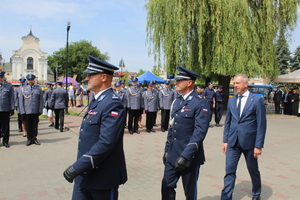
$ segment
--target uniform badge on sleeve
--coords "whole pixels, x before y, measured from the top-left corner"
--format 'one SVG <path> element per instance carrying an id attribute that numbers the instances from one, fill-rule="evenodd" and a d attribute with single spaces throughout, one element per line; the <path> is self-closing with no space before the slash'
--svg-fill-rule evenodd
<path id="1" fill-rule="evenodd" d="M 208 113 L 208 109 L 203 109 L 202 112 L 207 113 Z"/>
<path id="2" fill-rule="evenodd" d="M 110 116 L 117 117 L 118 117 L 118 112 L 112 111 L 110 114 Z"/>

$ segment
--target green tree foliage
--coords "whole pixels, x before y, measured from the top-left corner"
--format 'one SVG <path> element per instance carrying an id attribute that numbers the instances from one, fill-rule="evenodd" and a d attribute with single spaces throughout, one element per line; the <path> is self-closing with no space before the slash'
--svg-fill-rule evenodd
<path id="1" fill-rule="evenodd" d="M 290 65 L 289 63 L 291 59 L 290 51 L 284 33 L 283 29 L 282 31 L 281 29 L 280 34 L 276 43 L 276 55 L 278 66 L 278 67 L 280 74 L 285 74 L 289 72 L 287 70 Z"/>
<path id="2" fill-rule="evenodd" d="M 300 47 L 299 45 L 294 53 L 294 55 L 292 59 L 291 60 L 291 65 L 292 71 L 294 71 L 300 69 Z"/>
<path id="3" fill-rule="evenodd" d="M 136 75 L 136 77 L 137 77 L 145 73 L 146 71 L 142 69 L 140 69 Z"/>
<path id="4" fill-rule="evenodd" d="M 91 55 L 105 61 L 109 60 L 109 57 L 107 53 L 102 54 L 98 48 L 97 50 L 97 47 L 92 46 L 92 42 L 89 42 L 85 40 L 82 40 L 78 42 L 72 42 L 68 47 L 68 76 L 73 77 L 76 73 L 77 77 L 77 81 L 80 81 L 85 79 L 85 74 L 82 73 L 86 68 L 88 64 L 89 60 L 88 59 L 88 55 Z M 66 47 L 62 48 L 60 48 L 59 51 L 55 51 L 52 56 L 48 56 L 48 64 L 51 68 L 54 72 L 55 70 L 55 66 L 61 66 L 63 67 L 58 68 L 58 77 L 61 76 L 65 76 L 66 68 Z"/>
<path id="5" fill-rule="evenodd" d="M 208 78 L 218 79 L 220 84 L 224 86 L 224 95 L 227 96 L 229 82 L 231 77 L 240 73 L 244 73 L 251 77 L 259 75 L 271 77 L 278 75 L 278 68 L 276 62 L 276 52 L 275 43 L 278 32 L 283 26 L 285 31 L 293 29 L 297 19 L 297 10 L 300 0 L 193 0 L 148 0 L 146 7 L 148 12 L 147 21 L 147 40 L 150 46 L 150 54 L 154 54 L 156 60 L 159 64 L 164 59 L 166 71 L 170 74 L 175 73 L 177 66 L 181 65 L 198 73 L 203 77 Z"/>
<path id="6" fill-rule="evenodd" d="M 152 73 L 156 75 L 157 76 L 159 76 L 161 74 L 162 68 L 159 64 L 159 66 L 155 65 L 154 64 L 152 71 Z"/>

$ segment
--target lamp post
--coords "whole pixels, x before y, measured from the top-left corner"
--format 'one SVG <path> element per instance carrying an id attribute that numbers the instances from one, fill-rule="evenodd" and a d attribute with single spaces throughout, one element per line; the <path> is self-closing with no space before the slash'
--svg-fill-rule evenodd
<path id="1" fill-rule="evenodd" d="M 70 22 L 67 22 L 67 35 L 66 50 L 66 77 L 65 75 L 66 79 L 66 93 L 67 97 L 66 108 L 66 114 L 70 114 L 68 112 L 68 94 L 67 90 L 68 86 L 68 45 L 69 41 L 68 43 L 69 37 L 69 32 L 71 25 L 70 27 Z"/>
<path id="2" fill-rule="evenodd" d="M 121 74 L 118 76 L 122 79 L 124 75 L 122 72 L 122 68 L 126 67 L 125 66 L 125 64 L 122 58 L 121 59 L 119 63 L 119 67 L 121 68 Z"/>
<path id="3" fill-rule="evenodd" d="M 55 67 L 55 81 L 59 80 L 58 79 L 58 75 L 57 68 L 62 67 L 57 65 Z"/>

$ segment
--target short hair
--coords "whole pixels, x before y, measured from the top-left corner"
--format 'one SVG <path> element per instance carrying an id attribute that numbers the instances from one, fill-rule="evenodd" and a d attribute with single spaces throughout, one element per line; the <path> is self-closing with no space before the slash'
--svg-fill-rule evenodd
<path id="1" fill-rule="evenodd" d="M 243 81 L 244 82 L 248 82 L 248 76 L 244 74 L 238 74 L 234 76 L 234 79 L 238 77 L 241 77 Z"/>

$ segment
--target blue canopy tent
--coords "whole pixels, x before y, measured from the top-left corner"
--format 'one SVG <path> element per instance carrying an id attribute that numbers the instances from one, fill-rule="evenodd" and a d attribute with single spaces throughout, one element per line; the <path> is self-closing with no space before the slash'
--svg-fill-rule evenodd
<path id="1" fill-rule="evenodd" d="M 136 78 L 138 78 L 138 82 L 143 84 L 147 84 L 151 81 L 155 80 L 157 84 L 158 83 L 159 84 L 163 84 L 165 81 L 152 73 L 149 71 L 146 72 L 138 77 Z"/>

